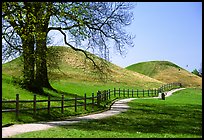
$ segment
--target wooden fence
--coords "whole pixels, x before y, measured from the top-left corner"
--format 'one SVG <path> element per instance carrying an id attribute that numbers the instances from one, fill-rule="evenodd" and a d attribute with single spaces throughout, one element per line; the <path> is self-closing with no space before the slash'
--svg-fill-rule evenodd
<path id="1" fill-rule="evenodd" d="M 75 98 L 69 99 L 64 98 L 64 95 L 61 96 L 61 99 L 52 99 L 49 95 L 47 100 L 36 100 L 37 96 L 35 95 L 34 94 L 33 100 L 20 100 L 19 94 L 16 94 L 16 100 L 3 100 L 2 103 L 8 104 L 15 103 L 15 108 L 10 109 L 6 108 L 3 109 L 2 112 L 15 112 L 16 116 L 16 119 L 18 119 L 20 110 L 21 111 L 33 111 L 33 114 L 35 117 L 37 110 L 47 110 L 48 114 L 50 114 L 50 109 L 53 108 L 57 108 L 61 109 L 61 113 L 64 113 L 64 108 L 74 107 L 75 112 L 77 112 L 78 105 L 79 106 L 84 106 L 84 110 L 88 109 L 87 108 L 87 104 L 92 106 L 92 110 L 94 110 L 94 106 L 95 106 L 99 107 L 101 103 L 110 100 L 112 95 L 115 99 L 117 97 L 121 98 L 132 97 L 138 97 L 136 98 L 143 97 L 150 97 L 158 96 L 159 93 L 173 89 L 182 87 L 181 83 L 169 83 L 171 84 L 162 85 L 160 88 L 156 89 L 140 90 L 126 89 L 128 90 L 122 89 L 118 89 L 114 88 L 111 92 L 111 90 L 98 91 L 96 96 L 93 92 L 91 97 L 87 97 L 85 93 L 83 97 L 79 97 L 75 96 Z M 20 108 L 20 103 L 31 103 L 33 104 L 33 108 Z M 47 106 L 45 107 L 37 108 L 37 103 L 40 103 L 38 102 L 43 102 L 47 104 Z M 51 102 L 59 102 L 62 104 L 59 106 L 51 106 Z M 67 105 L 67 102 L 74 103 L 72 104 Z"/>
<path id="2" fill-rule="evenodd" d="M 162 85 L 160 88 L 158 88 L 159 91 L 157 92 L 161 93 L 166 91 L 170 91 L 170 90 L 183 87 L 184 86 L 180 83 L 170 83 Z"/>
<path id="3" fill-rule="evenodd" d="M 19 95 L 20 94 L 16 94 L 16 100 L 3 100 L 2 103 L 8 104 L 15 103 L 15 108 L 11 109 L 6 109 L 4 108 L 1 113 L 6 112 L 14 112 L 16 113 L 16 117 L 18 120 L 19 112 L 22 111 L 33 111 L 34 116 L 36 115 L 36 111 L 39 110 L 47 110 L 48 114 L 50 114 L 50 109 L 53 108 L 59 108 L 61 109 L 61 113 L 64 113 L 64 110 L 65 108 L 74 107 L 75 112 L 77 112 L 77 107 L 80 106 L 84 106 L 84 110 L 86 110 L 88 104 L 92 106 L 92 110 L 94 110 L 94 106 L 100 106 L 100 103 L 106 101 L 110 99 L 110 90 L 109 90 L 105 92 L 98 91 L 96 96 L 93 92 L 91 97 L 87 97 L 85 93 L 84 96 L 85 97 L 79 97 L 75 96 L 75 98 L 69 99 L 65 99 L 63 94 L 61 97 L 61 99 L 51 99 L 50 95 L 49 95 L 47 100 L 36 100 L 37 96 L 35 94 L 33 100 L 20 100 Z M 20 108 L 20 103 L 31 103 L 33 104 L 33 108 Z M 40 103 L 38 102 L 44 103 L 42 102 L 47 103 L 47 107 L 45 107 L 37 108 L 37 103 Z M 51 106 L 51 102 L 61 102 L 61 106 Z M 69 105 L 65 105 L 65 102 L 73 102 L 74 104 Z M 86 101 L 90 100 L 89 101 L 89 102 Z M 78 101 L 83 101 L 81 102 Z"/>

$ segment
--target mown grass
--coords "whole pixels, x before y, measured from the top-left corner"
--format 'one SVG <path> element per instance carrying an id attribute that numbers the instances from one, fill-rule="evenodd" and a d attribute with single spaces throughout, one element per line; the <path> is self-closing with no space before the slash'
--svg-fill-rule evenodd
<path id="1" fill-rule="evenodd" d="M 68 108 L 70 109 L 65 109 L 64 114 L 62 114 L 60 109 L 51 109 L 51 113 L 52 114 L 48 115 L 46 110 L 38 111 L 35 117 L 33 117 L 33 111 L 29 111 L 23 112 L 20 113 L 19 120 L 16 120 L 14 111 L 13 113 L 2 113 L 2 125 L 11 124 L 28 123 L 40 121 L 56 120 L 63 119 L 79 115 L 85 115 L 83 114 L 93 113 L 91 106 L 87 106 L 87 110 L 85 111 L 83 106 L 79 107 L 77 107 L 77 112 L 75 112 L 73 107 Z M 91 96 L 93 92 L 96 97 L 96 93 L 99 89 L 102 90 L 106 90 L 112 86 L 105 85 L 107 86 L 93 84 L 93 85 L 85 83 L 83 84 L 63 82 L 69 84 L 69 86 L 58 83 L 53 83 L 54 87 L 64 94 L 64 98 L 67 99 L 73 99 L 77 94 L 79 97 L 83 97 L 86 92 L 87 96 L 88 97 L 92 97 Z M 3 83 L 3 87 L 7 89 L 2 89 L 5 91 L 3 94 L 9 93 L 7 94 L 10 94 L 3 97 L 7 97 L 6 100 L 15 100 L 15 93 L 19 93 L 20 100 L 33 100 L 33 97 L 34 93 L 28 91 L 20 88 L 21 87 L 15 88 L 18 86 L 12 86 L 4 82 Z M 61 99 L 61 93 L 59 93 L 46 89 L 43 90 L 45 91 L 44 95 L 37 95 L 37 100 L 45 99 L 46 100 L 48 99 L 47 94 L 52 95 L 51 99 Z M 20 108 L 33 108 L 33 103 L 20 103 Z M 2 109 L 7 108 L 15 108 L 15 103 L 11 104 L 2 104 Z M 47 102 L 43 103 L 37 103 L 37 108 L 47 107 Z M 51 106 L 61 106 L 61 102 L 51 102 Z M 94 112 L 99 111 L 105 109 L 102 104 L 101 108 L 99 108 L 95 107 Z M 70 101 L 72 102 L 65 103 L 65 105 L 74 105 L 74 101 Z M 112 92 L 110 102 L 116 98 L 114 96 L 113 98 L 113 93 Z M 87 100 L 87 103 L 92 101 L 91 100 Z M 117 85 L 116 87 L 120 87 L 122 86 Z M 78 101 L 78 103 L 79 103 L 84 101 Z M 112 87 L 115 87 L 113 84 Z M 7 91 L 11 91 L 9 92 L 5 92 Z M 122 93 L 121 96 L 123 96 Z"/>
<path id="2" fill-rule="evenodd" d="M 87 97 L 91 97 L 93 92 L 96 97 L 97 90 L 102 90 L 109 90 L 107 89 L 113 90 L 113 88 L 130 89 L 139 89 L 143 88 L 139 86 L 132 86 L 128 84 L 114 83 L 93 82 L 87 81 L 80 81 L 82 82 L 75 80 L 76 81 L 64 80 L 56 80 L 50 81 L 50 82 L 53 87 L 53 88 L 57 90 L 57 92 L 44 88 L 44 92 L 43 93 L 33 93 L 21 88 L 18 84 L 19 83 L 15 83 L 13 77 L 6 74 L 2 74 L 2 99 L 5 100 L 15 100 L 16 98 L 16 94 L 20 94 L 19 95 L 20 100 L 33 100 L 35 94 L 37 95 L 37 100 L 47 100 L 49 94 L 51 97 L 51 99 L 61 99 L 61 95 L 64 94 L 64 98 L 67 99 L 73 99 L 76 95 L 80 97 L 84 97 L 85 92 Z M 18 124 L 35 122 L 39 121 L 58 120 L 68 118 L 79 115 L 85 115 L 83 114 L 93 113 L 93 111 L 91 106 L 92 105 L 88 106 L 86 112 L 83 107 L 84 106 L 78 107 L 77 112 L 75 112 L 73 107 L 71 107 L 67 109 L 65 109 L 64 114 L 62 114 L 60 109 L 51 109 L 51 113 L 52 114 L 48 115 L 47 110 L 43 110 L 37 111 L 37 113 L 35 117 L 33 115 L 33 111 L 20 112 L 19 118 L 20 119 L 16 120 L 14 112 L 8 113 L 9 112 L 2 113 L 2 126 L 4 126 L 10 124 Z M 33 108 L 33 103 L 20 103 L 20 108 Z M 15 108 L 15 103 L 9 104 L 4 104 L 6 103 L 2 104 L 2 109 L 11 108 Z M 47 107 L 47 103 L 45 102 L 43 103 L 37 103 L 37 108 Z M 94 112 L 106 109 L 105 107 L 104 109 L 104 104 L 102 104 L 100 108 L 95 107 Z M 61 106 L 61 102 L 51 102 L 51 106 Z M 74 101 L 70 102 L 64 104 L 66 105 L 74 105 Z M 116 98 L 112 95 L 109 103 Z M 87 103 L 92 101 L 91 100 L 87 100 Z M 78 103 L 82 102 L 83 101 L 78 101 Z"/>
<path id="3" fill-rule="evenodd" d="M 18 121 L 15 117 L 15 112 L 7 113 L 9 112 L 2 113 L 2 126 L 9 124 L 15 124 L 28 123 L 40 121 L 57 120 L 63 119 L 79 115 L 86 114 L 99 111 L 105 109 L 103 105 L 103 103 L 100 108 L 95 107 L 93 111 L 91 105 L 87 106 L 87 111 L 86 109 L 85 111 L 83 106 L 77 107 L 77 111 L 76 113 L 74 107 L 67 108 L 65 109 L 63 114 L 62 114 L 60 109 L 51 109 L 50 113 L 52 114 L 48 115 L 47 110 L 38 110 L 36 116 L 33 116 L 33 111 L 26 111 L 20 112 Z M 85 92 L 87 95 L 87 97 L 91 97 L 91 96 L 93 92 L 96 97 L 96 92 L 101 89 L 102 91 L 101 86 L 85 84 L 87 83 L 82 84 L 70 82 L 65 82 L 59 83 L 53 82 L 55 83 L 52 83 L 54 88 L 57 89 L 57 92 L 44 88 L 44 93 L 40 93 L 36 95 L 37 100 L 47 100 L 49 94 L 51 97 L 51 99 L 61 99 L 63 93 L 65 99 L 73 99 L 77 95 L 79 98 L 84 96 Z M 20 100 L 33 100 L 34 96 L 37 93 L 33 93 L 21 88 L 11 80 L 13 78 L 6 75 L 2 75 L 3 80 L 2 83 L 2 88 L 3 94 L 2 99 L 5 100 L 15 100 L 16 96 L 16 94 L 20 94 L 19 95 Z M 15 108 L 15 103 L 2 103 L 2 109 Z M 30 103 L 20 103 L 20 108 L 33 108 L 33 104 L 32 102 Z M 43 102 L 45 103 L 37 103 L 37 108 L 47 107 L 47 102 Z M 61 102 L 51 102 L 51 107 L 54 106 L 61 106 Z M 64 105 L 74 105 L 74 101 L 69 101 L 64 103 Z M 115 99 L 112 95 L 110 101 Z M 87 103 L 91 102 L 91 100 L 87 100 Z M 78 101 L 78 104 L 82 102 L 84 101 Z"/>
<path id="4" fill-rule="evenodd" d="M 132 101 L 128 103 L 130 107 L 128 111 L 115 116 L 109 117 L 104 119 L 89 121 L 82 121 L 79 123 L 67 125 L 49 129 L 47 130 L 31 132 L 17 135 L 11 138 L 67 138 L 71 137 L 76 138 L 202 138 L 202 90 L 198 89 L 184 89 L 186 90 L 179 91 L 175 93 L 171 96 L 166 98 L 166 100 L 152 99 L 137 99 Z"/>

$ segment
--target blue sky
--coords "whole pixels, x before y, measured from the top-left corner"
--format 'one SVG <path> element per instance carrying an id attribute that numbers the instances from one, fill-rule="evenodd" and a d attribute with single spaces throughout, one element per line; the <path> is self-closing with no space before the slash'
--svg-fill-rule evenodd
<path id="1" fill-rule="evenodd" d="M 202 2 L 137 2 L 136 6 L 133 10 L 134 14 L 134 20 L 130 26 L 126 27 L 126 31 L 137 36 L 134 40 L 134 47 L 132 48 L 128 47 L 126 55 L 122 56 L 114 52 L 110 53 L 110 61 L 115 64 L 124 68 L 132 64 L 148 61 L 159 60 L 164 60 L 172 62 L 191 72 L 195 69 L 200 69 L 202 61 Z M 62 35 L 57 35 L 54 40 L 57 42 L 61 39 Z"/>
<path id="2" fill-rule="evenodd" d="M 122 57 L 118 55 L 113 55 L 111 58 L 113 63 L 123 67 L 136 63 L 147 61 L 158 60 L 165 60 L 170 61 L 182 67 L 191 72 L 196 68 L 197 69 L 201 68 L 202 58 L 202 2 L 138 2 L 134 10 L 134 20 L 131 25 L 127 27 L 127 31 L 131 33 L 136 35 L 134 42 L 135 48 L 128 48 L 128 51 L 125 57 Z"/>

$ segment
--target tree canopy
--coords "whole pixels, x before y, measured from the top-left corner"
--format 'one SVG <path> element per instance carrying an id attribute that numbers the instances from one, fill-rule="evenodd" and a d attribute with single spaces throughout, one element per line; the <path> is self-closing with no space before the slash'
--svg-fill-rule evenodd
<path id="1" fill-rule="evenodd" d="M 93 64 L 96 68 L 100 69 L 92 58 L 84 50 L 91 49 L 95 52 L 99 52 L 102 58 L 107 59 L 109 48 L 113 47 L 121 53 L 125 50 L 126 46 L 134 46 L 132 41 L 133 37 L 124 31 L 124 27 L 130 25 L 133 19 L 133 15 L 131 11 L 134 7 L 134 3 L 122 2 L 2 2 L 2 36 L 4 44 L 2 52 L 5 59 L 12 55 L 21 54 L 24 56 L 24 77 L 25 85 L 33 85 L 33 83 L 37 83 L 41 86 L 50 87 L 47 75 L 47 63 L 46 58 L 47 52 L 47 48 L 46 44 L 49 32 L 53 30 L 58 31 L 63 35 L 65 44 L 75 50 L 83 52 L 86 57 L 93 62 Z M 109 41 L 115 42 L 115 46 L 108 46 Z M 83 42 L 87 42 L 87 46 L 83 46 Z"/>

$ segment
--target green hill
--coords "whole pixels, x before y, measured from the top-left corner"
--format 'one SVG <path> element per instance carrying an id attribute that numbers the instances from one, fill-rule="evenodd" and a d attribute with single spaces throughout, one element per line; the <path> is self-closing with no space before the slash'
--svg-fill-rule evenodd
<path id="1" fill-rule="evenodd" d="M 58 47 L 48 47 L 48 75 L 51 85 L 56 91 L 51 90 L 43 88 L 44 93 L 35 93 L 37 95 L 37 99 L 47 99 L 49 94 L 53 98 L 61 99 L 61 96 L 63 93 L 65 98 L 72 98 L 76 96 L 83 97 L 86 92 L 87 97 L 91 97 L 93 92 L 96 95 L 97 90 L 106 90 L 115 88 L 128 89 L 139 89 L 156 88 L 160 87 L 164 83 L 155 79 L 149 77 L 142 74 L 125 69 L 108 62 L 104 60 L 100 62 L 100 58 L 94 55 L 89 53 L 90 57 L 94 58 L 95 62 L 102 68 L 102 73 L 93 67 L 93 64 L 90 60 L 86 59 L 84 54 L 80 52 L 76 52 L 70 48 L 66 47 Z M 22 78 L 22 72 L 23 68 L 22 57 L 19 57 L 15 59 L 2 65 L 2 100 L 15 100 L 17 93 L 20 97 L 19 96 L 20 100 L 33 100 L 33 93 L 27 90 L 21 88 L 19 84 Z M 45 111 L 38 114 L 37 117 L 33 118 L 32 113 L 21 113 L 20 120 L 16 121 L 15 118 L 15 113 L 2 113 L 2 125 L 13 123 L 25 123 L 37 121 L 57 119 L 70 116 L 84 114 L 92 112 L 91 106 L 86 112 L 83 108 L 76 112 L 71 108 L 63 114 L 60 113 L 60 109 L 53 110 L 51 116 L 47 116 L 47 112 Z M 32 107 L 32 104 L 29 105 L 25 104 L 25 107 Z M 6 106 L 3 104 L 2 103 L 2 109 Z M 14 104 L 11 106 L 6 107 L 13 108 Z M 67 104 L 75 104 L 71 102 Z"/>
<path id="2" fill-rule="evenodd" d="M 134 71 L 148 76 L 154 78 L 158 80 L 166 83 L 175 82 L 181 82 L 184 86 L 195 87 L 201 87 L 202 85 L 202 78 L 191 73 L 175 64 L 171 62 L 167 61 L 151 61 L 147 62 L 143 62 L 131 65 L 127 67 L 126 68 L 126 69 Z"/>
<path id="3" fill-rule="evenodd" d="M 93 67 L 93 63 L 89 60 L 85 58 L 85 55 L 81 52 L 77 52 L 67 47 L 62 47 L 56 46 L 58 47 L 48 47 L 48 76 L 51 83 L 54 88 L 55 88 L 56 83 L 60 84 L 60 82 L 66 82 L 68 87 L 70 83 L 81 83 L 94 85 L 98 84 L 102 86 L 113 87 L 114 85 L 117 87 L 126 87 L 128 86 L 132 88 L 151 88 L 159 86 L 164 83 L 157 80 L 136 72 L 131 71 L 120 67 L 106 61 L 100 61 L 99 57 L 89 53 L 89 56 L 95 59 L 97 64 L 98 65 L 103 68 L 102 73 Z M 20 57 L 16 59 L 2 65 L 2 69 L 3 81 L 6 80 L 4 77 L 10 77 L 10 79 L 17 78 L 21 77 L 22 75 L 23 64 Z M 73 93 L 74 91 L 69 90 L 68 92 Z M 89 91 L 92 92 L 94 91 Z"/>

